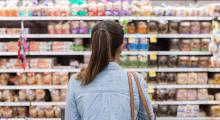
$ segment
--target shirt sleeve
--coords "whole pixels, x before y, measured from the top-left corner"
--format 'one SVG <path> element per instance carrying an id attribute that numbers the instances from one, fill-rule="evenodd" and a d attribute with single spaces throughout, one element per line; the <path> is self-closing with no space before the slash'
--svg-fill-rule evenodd
<path id="1" fill-rule="evenodd" d="M 150 114 L 150 120 L 154 120 L 155 118 L 154 112 L 153 111 L 153 107 L 152 105 L 149 97 L 147 87 L 148 89 L 147 85 L 148 84 L 144 81 L 143 76 L 138 74 L 138 76 L 142 89 L 144 93 L 144 95 L 146 99 Z M 138 117 L 139 119 L 137 120 L 148 120 L 147 118 L 147 114 L 144 107 L 143 103 L 140 101 L 139 111 L 138 113 Z"/>
<path id="2" fill-rule="evenodd" d="M 65 120 L 80 120 L 80 116 L 77 110 L 76 103 L 74 96 L 74 82 L 72 82 L 76 79 L 73 77 L 72 76 L 68 84 L 67 93 L 66 99 L 65 114 Z"/>

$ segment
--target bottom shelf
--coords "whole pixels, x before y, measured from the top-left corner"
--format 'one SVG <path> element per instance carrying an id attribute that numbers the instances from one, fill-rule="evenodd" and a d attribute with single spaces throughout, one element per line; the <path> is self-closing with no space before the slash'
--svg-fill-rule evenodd
<path id="1" fill-rule="evenodd" d="M 157 117 L 156 120 L 220 120 L 220 117 Z"/>

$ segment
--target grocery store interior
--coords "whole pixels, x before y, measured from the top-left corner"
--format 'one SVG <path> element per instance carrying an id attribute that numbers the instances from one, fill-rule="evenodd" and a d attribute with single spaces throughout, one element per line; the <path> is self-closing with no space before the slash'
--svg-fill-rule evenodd
<path id="1" fill-rule="evenodd" d="M 86 67 L 89 60 L 90 53 L 90 34 L 94 25 L 98 22 L 104 20 L 114 20 L 120 23 L 123 28 L 125 35 L 124 41 L 125 45 L 124 49 L 121 55 L 120 64 L 126 71 L 134 71 L 142 74 L 148 85 L 148 92 L 155 110 L 156 120 L 220 120 L 220 12 L 220 0 L 0 0 L 0 120 L 61 120 L 65 103 L 67 84 L 70 76 L 79 72 L 81 68 Z"/>

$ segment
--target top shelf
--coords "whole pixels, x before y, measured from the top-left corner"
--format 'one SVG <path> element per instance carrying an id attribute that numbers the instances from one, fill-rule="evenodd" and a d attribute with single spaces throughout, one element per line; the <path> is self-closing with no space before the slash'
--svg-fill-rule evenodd
<path id="1" fill-rule="evenodd" d="M 215 18 L 213 17 L 208 17 L 188 16 L 183 17 L 175 16 L 62 16 L 37 16 L 23 17 L 17 16 L 19 17 L 0 17 L 0 21 L 49 21 L 66 20 L 118 20 L 122 19 L 131 20 L 149 20 L 153 21 L 166 20 L 183 21 L 187 20 L 194 21 L 207 21 L 212 20 Z"/>

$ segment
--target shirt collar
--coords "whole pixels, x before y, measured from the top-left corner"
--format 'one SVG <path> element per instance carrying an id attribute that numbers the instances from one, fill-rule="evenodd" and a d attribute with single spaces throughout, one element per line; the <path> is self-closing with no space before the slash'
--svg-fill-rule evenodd
<path id="1" fill-rule="evenodd" d="M 118 63 L 114 62 L 110 62 L 106 68 L 108 70 L 110 70 L 121 69 L 121 68 Z"/>

